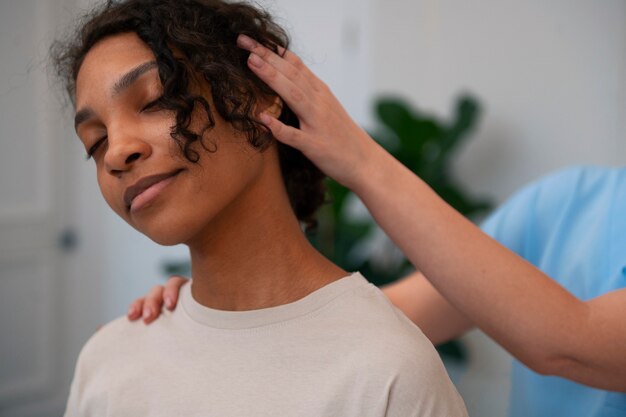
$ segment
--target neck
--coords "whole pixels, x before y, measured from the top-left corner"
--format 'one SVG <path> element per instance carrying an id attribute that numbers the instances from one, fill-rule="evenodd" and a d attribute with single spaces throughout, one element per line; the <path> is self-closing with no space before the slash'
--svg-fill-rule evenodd
<path id="1" fill-rule="evenodd" d="M 192 264 L 192 294 L 195 300 L 201 304 L 215 309 L 237 311 L 261 309 L 289 303 L 302 298 L 312 292 L 348 274 L 329 261 L 312 247 L 302 232 L 298 221 L 292 211 L 282 184 L 269 187 L 254 188 L 243 195 L 213 221 L 200 235 L 189 242 Z"/>

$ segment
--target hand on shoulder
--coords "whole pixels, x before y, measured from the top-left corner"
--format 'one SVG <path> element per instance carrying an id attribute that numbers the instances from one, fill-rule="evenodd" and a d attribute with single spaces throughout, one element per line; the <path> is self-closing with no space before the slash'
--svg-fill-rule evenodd
<path id="1" fill-rule="evenodd" d="M 130 321 L 135 321 L 141 318 L 145 324 L 149 324 L 158 318 L 164 305 L 168 310 L 172 311 L 175 309 L 178 302 L 179 293 L 182 286 L 190 280 L 181 276 L 171 276 L 164 285 L 155 285 L 146 296 L 138 298 L 132 302 L 129 308 L 127 316 Z"/>

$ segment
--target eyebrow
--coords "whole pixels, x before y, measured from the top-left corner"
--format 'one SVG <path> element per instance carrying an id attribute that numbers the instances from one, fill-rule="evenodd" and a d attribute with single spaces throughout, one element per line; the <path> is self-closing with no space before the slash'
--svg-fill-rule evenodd
<path id="1" fill-rule="evenodd" d="M 145 62 L 137 66 L 126 73 L 116 81 L 112 89 L 112 95 L 117 96 L 127 89 L 141 76 L 145 73 L 157 67 L 157 62 L 153 60 Z M 94 114 L 93 110 L 88 107 L 83 109 L 82 109 L 76 113 L 74 123 L 75 129 L 82 123 L 91 118 Z"/>
<path id="2" fill-rule="evenodd" d="M 78 126 L 93 116 L 94 112 L 91 108 L 84 108 L 77 112 L 75 116 L 74 123 L 75 130 L 77 130 Z"/>
<path id="3" fill-rule="evenodd" d="M 118 95 L 131 86 L 139 77 L 153 68 L 157 67 L 156 61 L 149 61 L 139 65 L 122 76 L 114 85 L 112 90 L 114 96 Z"/>

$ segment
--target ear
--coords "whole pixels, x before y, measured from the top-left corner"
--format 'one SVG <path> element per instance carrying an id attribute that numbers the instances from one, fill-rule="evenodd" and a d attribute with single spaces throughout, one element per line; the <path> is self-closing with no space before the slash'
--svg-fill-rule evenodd
<path id="1" fill-rule="evenodd" d="M 271 116 L 277 118 L 281 115 L 283 106 L 283 102 L 281 98 L 279 96 L 275 96 L 269 104 L 268 106 L 261 110 L 266 113 L 267 113 Z"/>

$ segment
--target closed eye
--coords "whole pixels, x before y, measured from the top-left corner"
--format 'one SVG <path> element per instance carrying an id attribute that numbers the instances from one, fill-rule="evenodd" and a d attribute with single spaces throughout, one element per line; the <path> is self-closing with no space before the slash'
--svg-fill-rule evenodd
<path id="1" fill-rule="evenodd" d="M 88 149 L 86 160 L 90 159 L 97 150 L 103 143 L 107 138 L 107 136 L 105 136 L 100 139 L 92 146 Z"/>
<path id="2" fill-rule="evenodd" d="M 164 96 L 161 96 L 156 99 L 148 103 L 144 106 L 141 108 L 141 112 L 156 111 L 160 110 L 161 108 L 161 100 Z"/>

